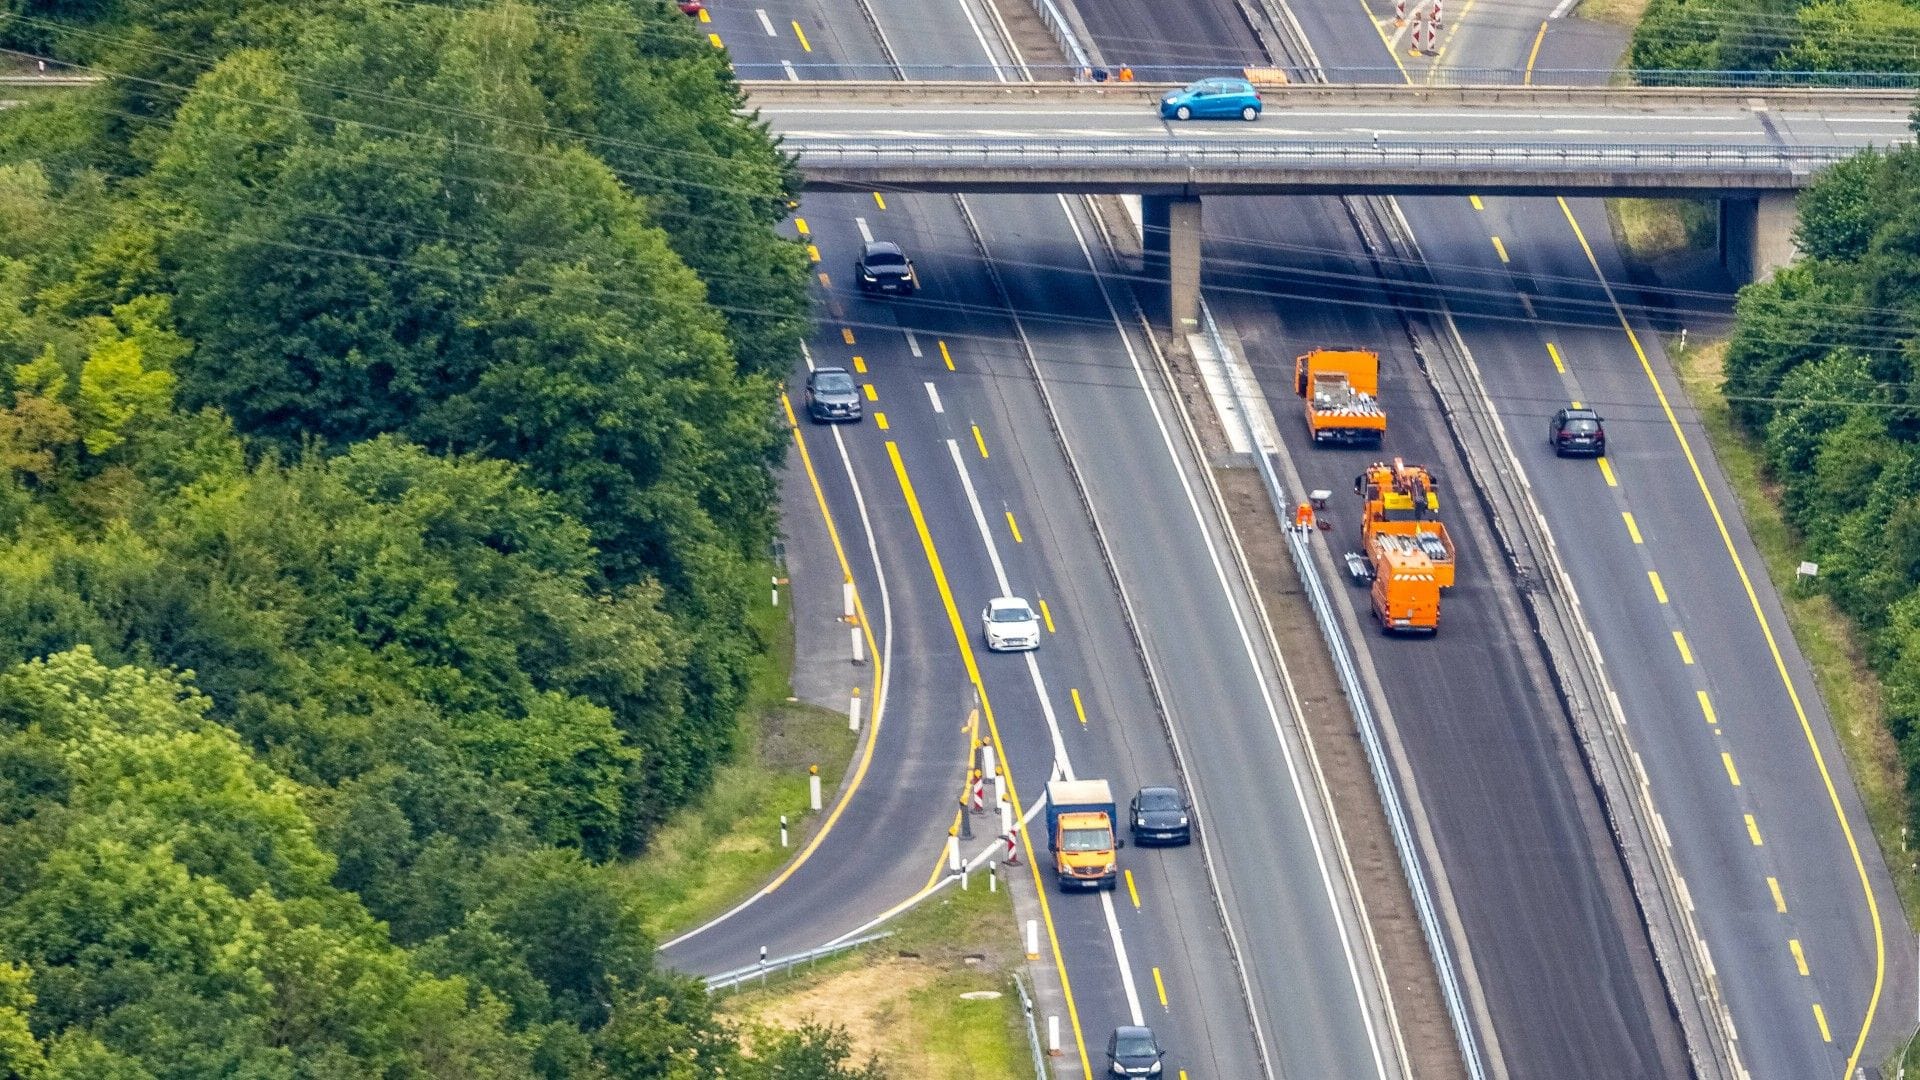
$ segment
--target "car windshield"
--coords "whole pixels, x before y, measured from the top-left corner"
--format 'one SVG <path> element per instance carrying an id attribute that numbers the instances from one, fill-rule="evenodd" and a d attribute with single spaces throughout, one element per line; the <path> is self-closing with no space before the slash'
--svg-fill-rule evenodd
<path id="1" fill-rule="evenodd" d="M 1157 1049 L 1151 1037 L 1142 1035 L 1122 1035 L 1117 1038 L 1115 1056 L 1124 1058 L 1151 1057 L 1156 1055 Z"/>
<path id="2" fill-rule="evenodd" d="M 1064 832 L 1063 849 L 1070 852 L 1093 852 L 1109 850 L 1112 846 L 1109 831 L 1102 829 L 1069 829 Z"/>
<path id="3" fill-rule="evenodd" d="M 854 383 L 850 375 L 843 372 L 824 373 L 816 377 L 815 384 L 816 391 L 827 393 L 845 393 L 854 391 Z"/>
<path id="4" fill-rule="evenodd" d="M 1564 425 L 1564 431 L 1575 434 L 1590 434 L 1599 430 L 1599 424 L 1596 420 L 1583 418 L 1569 418 Z"/>
<path id="5" fill-rule="evenodd" d="M 1202 81 L 1188 85 L 1182 92 L 1187 94 L 1202 95 L 1212 92 L 1216 89 L 1216 85 L 1210 81 Z"/>
<path id="6" fill-rule="evenodd" d="M 990 610 L 989 620 L 998 623 L 1013 623 L 1030 621 L 1033 617 L 1031 610 L 1023 605 L 1012 605 L 1014 606 L 997 607 Z"/>
<path id="7" fill-rule="evenodd" d="M 869 267 L 899 267 L 906 265 L 906 260 L 903 254 L 891 251 L 875 251 L 868 254 L 865 260 Z"/>
<path id="8" fill-rule="evenodd" d="M 1176 810 L 1181 809 L 1181 804 L 1178 794 L 1172 791 L 1164 790 L 1160 791 L 1143 791 L 1140 797 L 1139 804 L 1142 810 Z"/>

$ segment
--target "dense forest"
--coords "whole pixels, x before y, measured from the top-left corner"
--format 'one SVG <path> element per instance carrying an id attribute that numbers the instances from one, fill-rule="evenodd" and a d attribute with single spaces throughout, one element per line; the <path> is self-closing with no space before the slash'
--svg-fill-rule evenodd
<path id="1" fill-rule="evenodd" d="M 1628 61 L 1631 68 L 1655 71 L 1703 70 L 1766 73 L 1835 72 L 1920 72 L 1920 5 L 1908 0 L 1651 0 L 1632 40 Z"/>
<path id="2" fill-rule="evenodd" d="M 771 472 L 783 445 L 772 404 L 806 323 L 805 255 L 773 232 L 797 186 L 791 164 L 750 120 L 724 59 L 679 11 L 655 0 L 303 0 L 0 0 L 0 47 L 103 76 L 102 84 L 0 112 L 0 1075 L 28 1079 L 862 1076 L 837 1032 L 738 1033 L 714 1016 L 700 987 L 657 970 L 634 903 L 605 868 L 701 791 L 728 748 L 760 649 L 742 616 L 774 529 Z"/>

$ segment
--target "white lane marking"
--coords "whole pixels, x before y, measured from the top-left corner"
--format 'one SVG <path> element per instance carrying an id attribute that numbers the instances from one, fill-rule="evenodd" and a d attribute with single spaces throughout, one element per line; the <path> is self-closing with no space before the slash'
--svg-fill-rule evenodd
<path id="1" fill-rule="evenodd" d="M 970 26 L 997 79 L 1002 83 L 1009 82 L 1008 75 L 996 58 L 983 33 L 980 25 L 976 19 L 967 0 L 955 0 Z"/>
<path id="2" fill-rule="evenodd" d="M 1000 595 L 1005 596 L 1012 595 L 1012 590 L 999 554 L 988 527 L 974 486 L 959 449 L 957 440 L 947 439 L 946 443 L 959 473 L 968 502 L 977 525 L 986 544 Z"/>
<path id="3" fill-rule="evenodd" d="M 1287 743 L 1278 712 L 1241 609 L 1219 555 L 1218 548 L 1159 407 L 1150 390 L 1138 354 L 1108 290 L 1105 276 L 1101 273 L 1065 195 L 1056 196 L 1085 259 L 1091 269 L 1113 322 L 1119 330 L 1122 342 L 1168 455 L 1180 480 L 1191 513 L 1201 536 L 1205 539 L 1208 554 L 1250 664 L 1254 669 L 1261 697 L 1287 766 L 1295 798 L 1311 841 L 1329 907 L 1338 928 L 1349 971 L 1349 978 L 1367 1033 L 1376 1076 L 1387 1076 L 1374 1016 L 1367 1003 L 1347 919 L 1338 902 L 1321 834 L 1305 810 L 1307 799 L 1292 750 Z"/>
<path id="4" fill-rule="evenodd" d="M 929 396 L 934 410 L 938 414 L 945 413 L 935 382 L 925 382 L 924 385 Z"/>
<path id="5" fill-rule="evenodd" d="M 1145 1021 L 1127 953 L 1122 938 L 1122 934 L 1117 921 L 1112 893 L 1103 891 L 1101 895 L 1103 910 L 1111 940 L 1115 951 L 1133 1025 L 1144 1025 Z"/>
<path id="6" fill-rule="evenodd" d="M 856 217 L 855 221 L 862 239 L 866 243 L 872 243 L 874 238 L 865 217 Z"/>
<path id="7" fill-rule="evenodd" d="M 768 37 L 778 35 L 765 9 L 756 7 L 755 12 Z"/>
<path id="8" fill-rule="evenodd" d="M 922 350 L 914 333 L 910 330 L 902 330 L 912 356 L 917 357 L 923 356 Z"/>
<path id="9" fill-rule="evenodd" d="M 781 63 L 785 73 L 789 81 L 800 81 L 799 76 L 790 61 L 782 59 Z"/>

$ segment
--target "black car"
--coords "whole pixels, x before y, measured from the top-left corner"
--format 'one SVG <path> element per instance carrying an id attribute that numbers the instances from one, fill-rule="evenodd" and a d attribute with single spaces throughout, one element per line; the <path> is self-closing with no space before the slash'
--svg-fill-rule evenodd
<path id="1" fill-rule="evenodd" d="M 1136 844 L 1160 843 L 1167 844 L 1186 844 L 1191 841 L 1190 804 L 1176 788 L 1155 786 L 1139 789 L 1129 805 L 1129 819 L 1131 834 Z"/>
<path id="2" fill-rule="evenodd" d="M 1594 410 L 1582 408 L 1562 408 L 1550 420 L 1549 441 L 1558 456 L 1573 454 L 1587 454 L 1597 457 L 1606 455 L 1606 437 L 1602 418 Z"/>
<path id="3" fill-rule="evenodd" d="M 905 296 L 912 295 L 918 288 L 918 279 L 912 263 L 897 244 L 883 241 L 875 241 L 864 244 L 860 258 L 856 265 L 857 277 L 862 290 L 868 292 L 890 292 Z"/>
<path id="4" fill-rule="evenodd" d="M 839 367 L 822 367 L 811 372 L 807 378 L 805 390 L 805 405 L 809 418 L 815 422 L 858 421 L 863 418 L 863 406 L 858 386 L 849 372 Z"/>
<path id="5" fill-rule="evenodd" d="M 1165 1052 L 1159 1045 L 1151 1029 L 1144 1026 L 1122 1026 L 1115 1029 L 1109 1040 L 1107 1053 L 1110 1064 L 1109 1072 L 1114 1075 L 1133 1076 L 1158 1076 L 1162 1071 L 1162 1060 Z"/>

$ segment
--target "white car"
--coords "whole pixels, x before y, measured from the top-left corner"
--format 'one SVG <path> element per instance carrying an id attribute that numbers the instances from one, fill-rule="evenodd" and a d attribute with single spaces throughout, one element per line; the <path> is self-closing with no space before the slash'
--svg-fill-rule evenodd
<path id="1" fill-rule="evenodd" d="M 1007 596 L 991 599 L 982 614 L 985 641 L 988 649 L 994 651 L 1034 650 L 1039 646 L 1040 626 L 1038 617 L 1026 600 L 1016 597 Z"/>

